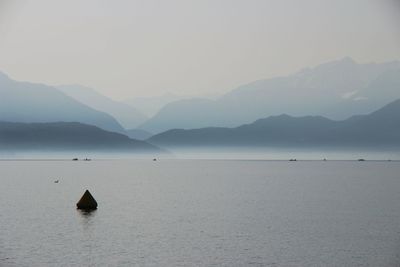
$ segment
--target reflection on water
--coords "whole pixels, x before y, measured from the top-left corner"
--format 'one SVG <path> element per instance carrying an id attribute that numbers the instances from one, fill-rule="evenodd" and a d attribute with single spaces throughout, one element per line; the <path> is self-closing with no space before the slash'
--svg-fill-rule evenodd
<path id="1" fill-rule="evenodd" d="M 82 263 L 87 266 L 96 266 L 96 253 L 97 241 L 95 229 L 96 221 L 97 210 L 85 210 L 77 209 L 77 213 L 80 219 L 80 224 L 82 227 L 82 231 L 80 237 L 80 241 L 82 245 L 82 250 L 85 252 L 82 256 Z"/>
<path id="2" fill-rule="evenodd" d="M 97 213 L 97 209 L 95 210 L 87 210 L 77 209 L 77 213 L 80 218 L 81 224 L 85 227 L 89 227 L 95 222 L 95 218 Z"/>
<path id="3" fill-rule="evenodd" d="M 96 215 L 97 209 L 93 210 L 87 210 L 81 209 L 77 209 L 78 214 L 83 218 L 84 218 L 89 220 L 90 218 L 95 216 Z"/>

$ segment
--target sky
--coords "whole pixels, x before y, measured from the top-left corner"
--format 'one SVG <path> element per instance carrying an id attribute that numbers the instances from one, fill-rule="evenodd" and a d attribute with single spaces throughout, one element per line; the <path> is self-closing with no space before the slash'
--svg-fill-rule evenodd
<path id="1" fill-rule="evenodd" d="M 400 60 L 400 0 L 190 0 L 0 0 L 0 70 L 17 80 L 45 83 L 50 85 L 79 84 L 94 88 L 100 92 L 115 99 L 161 95 L 168 92 L 180 95 L 219 95 L 238 86 L 255 80 L 290 74 L 303 68 L 349 56 L 361 63 Z"/>

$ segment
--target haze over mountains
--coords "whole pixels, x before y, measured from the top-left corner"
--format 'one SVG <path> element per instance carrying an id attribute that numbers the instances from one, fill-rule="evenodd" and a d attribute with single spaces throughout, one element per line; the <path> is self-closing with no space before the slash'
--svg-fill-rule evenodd
<path id="1" fill-rule="evenodd" d="M 102 136 L 103 132 L 92 132 L 91 124 L 99 131 L 103 130 L 124 134 L 114 136 L 116 144 L 122 139 L 130 147 L 128 136 L 135 139 L 148 140 L 154 144 L 167 147 L 180 146 L 259 146 L 341 145 L 350 144 L 362 146 L 397 145 L 399 133 L 399 100 L 367 116 L 349 116 L 369 113 L 400 97 L 400 62 L 396 61 L 378 64 L 358 64 L 348 57 L 311 68 L 304 69 L 292 75 L 257 81 L 237 88 L 214 100 L 202 98 L 183 99 L 174 95 L 167 95 L 160 97 L 131 100 L 124 102 L 116 101 L 104 96 L 89 88 L 77 85 L 54 87 L 41 84 L 15 81 L 0 72 L 0 122 L 21 123 L 24 124 L 3 124 L 8 130 L 15 126 L 17 136 L 28 138 L 38 130 L 42 136 L 47 128 L 54 135 L 48 140 L 74 140 L 53 137 L 61 131 L 53 130 L 66 128 L 72 134 L 72 128 L 76 127 L 77 140 L 89 140 L 78 136 L 84 134 Z M 167 103 L 157 114 L 149 119 L 131 104 L 135 102 L 149 113 L 154 112 L 161 104 Z M 19 143 L 8 138 L 13 145 Z M 153 133 L 161 133 L 150 138 Z M 28 123 L 45 123 L 31 125 Z M 193 129 L 187 131 L 178 129 Z"/>
<path id="2" fill-rule="evenodd" d="M 153 144 L 168 148 L 189 147 L 266 147 L 305 147 L 309 148 L 322 147 L 336 147 L 347 148 L 356 147 L 375 148 L 396 149 L 400 149 L 400 99 L 399 99 L 370 114 L 355 116 L 343 121 L 335 121 L 319 116 L 293 117 L 286 115 L 273 116 L 264 119 L 260 119 L 252 123 L 233 128 L 213 127 L 188 130 L 174 129 L 151 137 L 148 141 Z"/>
<path id="3" fill-rule="evenodd" d="M 67 95 L 84 104 L 92 108 L 109 114 L 115 118 L 125 129 L 131 129 L 135 128 L 146 120 L 147 120 L 147 116 L 142 113 L 138 110 L 131 106 L 122 102 L 115 101 L 97 92 L 91 88 L 79 85 L 66 85 L 62 86 L 58 86 L 57 88 Z"/>
<path id="4" fill-rule="evenodd" d="M 77 101 L 61 92 L 53 87 L 41 84 L 15 81 L 11 79 L 6 75 L 0 72 L 0 121 L 19 122 L 29 123 L 32 122 L 57 122 L 61 121 L 68 122 L 80 122 L 97 126 L 103 129 L 116 132 L 125 132 L 123 128 L 113 117 L 106 113 L 94 109 Z"/>
<path id="5" fill-rule="evenodd" d="M 201 98 L 180 100 L 168 104 L 153 117 L 140 126 L 140 128 L 156 133 L 175 128 L 187 129 L 214 126 L 234 127 L 261 118 L 284 113 L 295 116 L 316 115 L 326 116 L 331 119 L 344 119 L 355 114 L 364 114 L 375 110 L 391 101 L 400 97 L 400 62 L 396 61 L 378 64 L 374 63 L 366 64 L 358 64 L 350 58 L 343 59 L 319 65 L 313 68 L 307 68 L 288 76 L 256 81 L 239 87 L 220 97 L 215 101 Z"/>
<path id="6" fill-rule="evenodd" d="M 158 111 L 166 105 L 173 102 L 186 98 L 186 97 L 179 96 L 171 93 L 167 93 L 165 94 L 160 96 L 150 97 L 137 97 L 128 99 L 123 102 L 139 110 L 143 113 L 150 117 L 154 116 Z"/>

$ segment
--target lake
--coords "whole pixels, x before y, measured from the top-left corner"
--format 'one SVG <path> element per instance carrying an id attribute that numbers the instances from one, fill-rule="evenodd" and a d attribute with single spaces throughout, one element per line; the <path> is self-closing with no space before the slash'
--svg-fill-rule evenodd
<path id="1" fill-rule="evenodd" d="M 367 266 L 400 266 L 400 161 L 299 161 L 227 160 L 180 160 L 176 159 L 144 160 L 116 159 L 112 160 L 71 161 L 0 161 L 0 266 Z M 74 205 L 88 188 L 99 204 L 98 210 L 90 213 L 80 212 Z"/>

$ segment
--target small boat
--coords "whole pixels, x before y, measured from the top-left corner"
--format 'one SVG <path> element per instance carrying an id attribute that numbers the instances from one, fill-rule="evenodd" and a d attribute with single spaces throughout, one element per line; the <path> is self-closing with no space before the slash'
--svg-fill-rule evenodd
<path id="1" fill-rule="evenodd" d="M 153 161 L 157 161 L 156 157 L 155 159 L 154 157 Z"/>
<path id="2" fill-rule="evenodd" d="M 87 158 L 85 158 L 84 161 L 91 161 L 91 159 Z"/>
<path id="3" fill-rule="evenodd" d="M 363 158 L 357 160 L 359 161 L 362 162 L 360 161 L 365 161 L 365 159 L 361 159 Z"/>
<path id="4" fill-rule="evenodd" d="M 55 180 L 54 183 L 59 183 L 59 180 Z"/>
<path id="5" fill-rule="evenodd" d="M 75 161 L 78 161 L 78 158 L 74 158 L 71 160 Z"/>
<path id="6" fill-rule="evenodd" d="M 291 159 L 288 161 L 297 161 L 297 159 Z"/>

